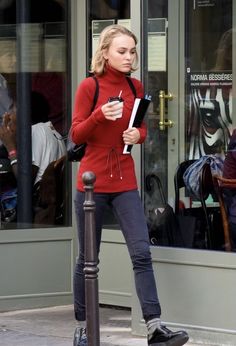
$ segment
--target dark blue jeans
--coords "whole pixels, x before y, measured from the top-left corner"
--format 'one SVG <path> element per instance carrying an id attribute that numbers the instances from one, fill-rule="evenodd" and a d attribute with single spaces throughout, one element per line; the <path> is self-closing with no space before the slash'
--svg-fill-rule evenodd
<path id="1" fill-rule="evenodd" d="M 95 219 L 96 229 L 97 250 L 99 254 L 104 213 L 107 205 L 111 205 L 119 223 L 125 239 L 133 266 L 137 294 L 141 305 L 143 316 L 146 321 L 155 317 L 160 317 L 161 313 L 161 309 L 157 293 L 153 269 L 149 243 L 149 239 L 147 226 L 143 208 L 138 191 L 134 190 L 120 193 L 95 193 L 94 198 L 96 205 Z M 76 263 L 74 275 L 74 304 L 75 318 L 80 321 L 86 320 L 85 307 L 85 283 L 83 270 L 84 268 L 84 213 L 83 206 L 85 193 L 77 191 L 75 202 L 75 210 L 77 219 L 79 247 L 79 255 Z M 111 277 L 117 274 L 112 272 Z"/>

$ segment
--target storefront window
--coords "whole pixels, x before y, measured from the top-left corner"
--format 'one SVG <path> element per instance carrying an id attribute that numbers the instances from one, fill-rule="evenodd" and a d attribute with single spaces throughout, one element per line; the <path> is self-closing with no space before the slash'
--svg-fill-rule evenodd
<path id="1" fill-rule="evenodd" d="M 186 8 L 188 15 L 186 18 L 186 85 L 186 102 L 190 109 L 186 111 L 186 141 L 188 144 L 186 147 L 186 156 L 190 159 L 197 159 L 204 155 L 220 153 L 226 150 L 232 129 L 232 94 L 232 0 L 227 1 L 209 2 L 209 6 L 201 6 L 201 2 L 197 2 L 195 6 L 186 1 Z"/>
<path id="2" fill-rule="evenodd" d="M 186 30 L 185 57 L 185 74 L 186 86 L 185 95 L 186 99 L 185 118 L 185 157 L 189 160 L 197 160 L 207 157 L 211 157 L 214 161 L 218 163 L 219 171 L 215 172 L 215 168 L 211 166 L 211 174 L 222 174 L 222 167 L 221 162 L 224 162 L 231 134 L 233 129 L 232 124 L 232 12 L 232 0 L 225 1 L 209 1 L 204 4 L 203 0 L 195 3 L 186 2 Z M 219 207 L 219 197 L 215 188 L 206 201 L 209 224 L 206 228 L 207 232 L 206 240 L 202 245 L 209 249 L 226 251 L 230 248 L 225 236 L 225 222 L 222 222 L 222 212 Z M 193 199 L 193 207 L 199 204 Z"/>
<path id="3" fill-rule="evenodd" d="M 64 157 L 65 153 L 65 136 L 68 130 L 68 119 L 70 100 L 70 93 L 68 89 L 70 84 L 69 62 L 67 58 L 67 53 L 69 44 L 68 23 L 69 8 L 67 0 L 18 1 L 11 0 L 0 3 L 0 113 L 1 120 L 0 137 L 1 141 L 0 152 L 0 167 L 1 228 L 22 228 L 68 226 L 68 186 L 67 182 L 68 170 Z"/>
<path id="4" fill-rule="evenodd" d="M 142 2 L 143 16 L 142 20 L 143 28 L 142 46 L 144 59 L 143 64 L 143 76 L 146 92 L 153 96 L 147 119 L 148 133 L 143 152 L 143 195 L 145 210 L 148 221 L 152 245 L 226 251 L 229 251 L 223 214 L 220 207 L 218 187 L 214 185 L 213 174 L 221 174 L 226 152 L 233 129 L 232 120 L 234 100 L 232 90 L 232 52 L 233 4 L 232 0 L 224 1 L 206 0 L 186 1 L 178 4 L 171 1 L 143 1 Z M 212 162 L 201 169 L 193 168 L 191 177 L 184 174 L 188 165 L 195 163 L 203 167 L 204 161 Z"/>

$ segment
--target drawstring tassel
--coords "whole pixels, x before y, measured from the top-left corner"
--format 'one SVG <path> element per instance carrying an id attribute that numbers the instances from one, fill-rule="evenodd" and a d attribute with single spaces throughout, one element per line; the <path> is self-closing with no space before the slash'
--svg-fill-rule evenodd
<path id="1" fill-rule="evenodd" d="M 120 179 L 121 181 L 123 179 L 122 175 L 120 161 L 117 153 L 115 150 L 116 155 L 116 159 L 119 171 Z"/>
<path id="2" fill-rule="evenodd" d="M 107 163 L 106 165 L 108 168 L 110 163 L 110 178 L 113 178 L 113 159 L 112 161 L 113 156 L 112 154 L 114 153 L 116 160 L 117 165 L 119 173 L 120 179 L 121 180 L 123 179 L 122 175 L 120 162 L 119 157 L 116 150 L 114 149 L 116 148 L 111 148 L 111 149 L 108 154 L 107 159 Z"/>
<path id="3" fill-rule="evenodd" d="M 109 166 L 109 162 L 110 162 L 110 177 L 112 178 L 113 177 L 112 166 L 112 159 L 111 155 L 113 150 L 113 147 L 109 152 L 107 158 L 107 162 L 106 167 L 108 167 Z"/>

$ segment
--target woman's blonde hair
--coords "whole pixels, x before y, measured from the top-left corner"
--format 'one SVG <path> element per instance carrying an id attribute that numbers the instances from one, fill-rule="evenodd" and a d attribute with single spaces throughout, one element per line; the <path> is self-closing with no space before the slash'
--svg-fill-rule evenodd
<path id="1" fill-rule="evenodd" d="M 108 26 L 101 32 L 97 49 L 92 59 L 91 64 L 91 72 L 95 74 L 100 75 L 104 74 L 105 71 L 106 61 L 103 55 L 103 51 L 109 49 L 113 39 L 118 36 L 122 35 L 126 35 L 134 39 L 135 45 L 137 44 L 137 39 L 135 35 L 129 30 L 127 28 L 117 24 L 112 25 Z M 136 70 L 137 68 L 138 60 L 138 56 L 136 51 L 136 56 L 134 60 L 133 66 L 131 68 L 131 72 Z"/>

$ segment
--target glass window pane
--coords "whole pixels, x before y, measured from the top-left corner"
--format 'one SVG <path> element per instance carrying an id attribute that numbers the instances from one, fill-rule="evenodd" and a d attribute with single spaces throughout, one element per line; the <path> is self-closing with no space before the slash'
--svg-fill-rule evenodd
<path id="1" fill-rule="evenodd" d="M 68 118 L 70 101 L 67 90 L 70 83 L 69 63 L 66 53 L 69 45 L 68 26 L 68 17 L 69 9 L 67 0 L 17 1 L 3 1 L 0 7 L 0 114 L 1 120 L 0 137 L 1 141 L 0 152 L 0 161 L 5 164 L 6 169 L 1 169 L 1 181 L 0 188 L 2 228 L 20 228 L 65 226 L 69 224 L 68 212 L 69 204 L 68 187 L 66 183 L 68 175 L 68 168 L 63 157 L 66 153 L 65 138 L 68 128 Z"/>
<path id="2" fill-rule="evenodd" d="M 188 192 L 182 180 L 184 167 L 177 164 L 184 160 L 198 159 L 205 155 L 218 155 L 223 159 L 232 131 L 233 98 L 232 91 L 232 0 L 182 1 L 184 2 L 151 1 L 142 1 L 143 17 L 143 77 L 146 91 L 152 95 L 152 104 L 149 109 L 147 121 L 148 129 L 148 137 L 144 144 L 143 161 L 143 175 L 144 179 L 143 192 L 145 211 L 148 219 L 149 229 L 156 237 L 153 242 L 158 245 L 172 246 L 219 250 L 226 250 L 219 207 L 213 187 L 206 201 L 207 210 L 199 197 L 194 196 Z M 175 223 L 171 224 L 171 212 L 162 199 L 158 187 L 157 179 L 152 179 L 153 175 L 158 176 L 163 187 L 163 192 L 170 206 L 176 207 L 176 213 L 180 212 L 178 219 L 183 238 L 179 243 L 170 238 L 178 234 L 179 230 Z M 206 174 L 208 189 L 213 183 Z M 181 219 L 182 213 L 191 218 Z M 173 94 L 173 102 L 169 102 L 171 98 L 169 93 Z M 178 197 L 179 188 L 175 185 L 180 185 L 181 193 Z M 173 128 L 169 128 L 172 120 L 174 124 Z M 164 223 L 165 215 L 168 221 Z M 180 20 L 184 15 L 184 22 Z M 178 166 L 178 177 L 176 170 Z M 195 220 L 197 224 L 193 226 Z"/>
<path id="3" fill-rule="evenodd" d="M 232 131 L 232 14 L 232 0 L 225 0 L 223 1 L 209 1 L 205 3 L 200 1 L 192 2 L 185 2 L 185 75 L 185 155 L 186 159 L 198 159 L 206 155 L 212 155 L 224 160 L 225 154 Z M 210 230 L 207 235 L 206 247 L 216 250 L 225 250 L 226 246 L 223 234 L 223 227 L 220 215 L 217 199 L 212 193 L 206 201 L 207 211 L 211 225 L 205 228 Z M 199 204 L 194 197 L 192 206 L 196 206 Z"/>
<path id="4" fill-rule="evenodd" d="M 230 134 L 232 130 L 232 117 L 230 105 L 232 102 L 231 95 L 232 87 L 232 0 L 219 1 L 208 7 L 200 6 L 200 2 L 186 2 L 186 37 L 186 55 L 185 59 L 186 65 L 186 117 L 186 157 L 192 159 L 196 159 L 204 155 L 220 153 L 226 149 Z"/>
<path id="5" fill-rule="evenodd" d="M 161 90 L 168 91 L 168 65 L 167 54 L 168 38 L 167 34 L 168 12 L 168 1 L 158 1 L 152 0 L 144 3 L 144 8 L 147 18 L 143 18 L 144 22 L 143 25 L 145 29 L 144 31 L 143 44 L 145 46 L 145 59 L 143 75 L 144 77 L 145 89 L 152 97 L 152 101 L 149 107 L 146 119 L 148 130 L 148 135 L 144 144 L 143 159 L 143 173 L 144 181 L 153 174 L 159 176 L 163 189 L 164 196 L 167 196 L 167 158 L 168 154 L 167 147 L 168 134 L 167 130 L 160 130 L 159 124 L 160 118 L 160 110 L 159 93 Z M 150 191 L 144 183 L 143 193 L 145 212 L 148 220 L 152 219 L 151 214 L 155 207 L 163 205 L 162 199 L 154 180 L 150 180 L 152 187 Z M 168 113 L 168 104 L 166 101 L 166 117 Z M 151 226 L 149 223 L 149 228 L 151 231 Z M 154 238 L 151 242 L 155 243 Z"/>

